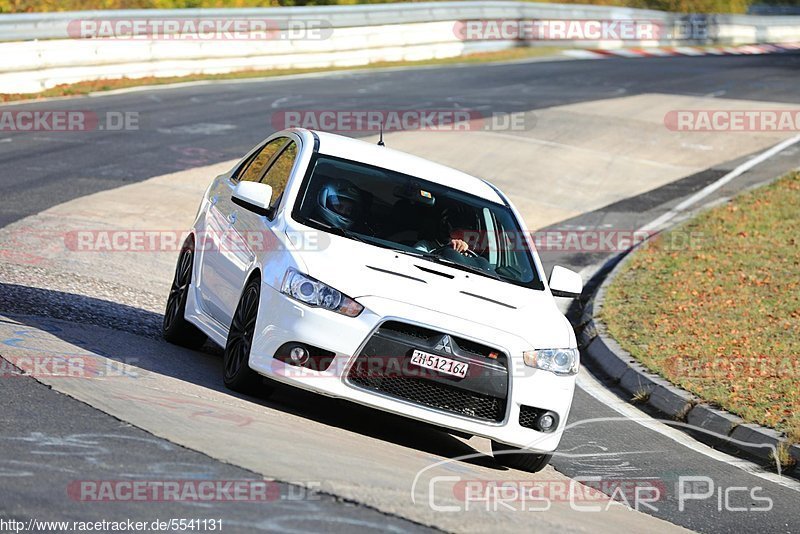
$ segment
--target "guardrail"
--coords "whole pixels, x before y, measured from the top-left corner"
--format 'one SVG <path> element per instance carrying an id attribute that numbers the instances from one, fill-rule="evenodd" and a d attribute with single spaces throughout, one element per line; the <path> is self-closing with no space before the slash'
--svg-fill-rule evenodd
<path id="1" fill-rule="evenodd" d="M 292 20 L 303 20 L 313 18 L 324 18 L 335 28 L 481 19 L 531 19 L 535 18 L 570 19 L 636 18 L 666 21 L 672 15 L 661 11 L 587 5 L 563 4 L 544 4 L 509 1 L 475 1 L 471 2 L 436 2 L 414 3 L 370 4 L 334 6 L 203 9 L 147 10 L 104 10 L 90 11 L 0 15 L 0 41 L 15 41 L 68 38 L 68 26 L 70 22 L 79 19 L 212 19 L 225 18 L 248 19 L 260 18 L 273 20 L 284 24 Z"/>
<path id="2" fill-rule="evenodd" d="M 268 8 L 96 11 L 0 15 L 0 93 L 37 92 L 58 84 L 107 78 L 212 74 L 244 70 L 366 65 L 375 62 L 453 57 L 480 50 L 493 50 L 519 46 L 556 45 L 568 47 L 609 48 L 632 46 L 711 44 L 734 44 L 800 41 L 800 17 L 726 16 L 690 16 L 658 11 L 602 6 L 501 1 L 477 1 Z M 268 21 L 272 29 L 285 30 L 314 20 L 326 30 L 325 38 L 200 40 L 175 40 L 145 36 L 117 39 L 80 38 L 75 32 L 81 21 L 117 23 L 121 21 L 221 21 L 226 20 Z M 456 32 L 458 21 L 493 21 L 497 20 L 516 21 L 551 20 L 627 20 L 650 21 L 667 30 L 655 40 L 567 40 L 549 41 L 520 38 L 508 39 L 462 40 Z"/>

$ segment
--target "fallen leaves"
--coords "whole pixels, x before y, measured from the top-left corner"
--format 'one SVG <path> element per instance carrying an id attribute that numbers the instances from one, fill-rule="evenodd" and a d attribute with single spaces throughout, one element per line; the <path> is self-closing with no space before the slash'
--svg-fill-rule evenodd
<path id="1" fill-rule="evenodd" d="M 669 250 L 666 244 L 681 241 L 664 234 L 651 246 L 636 252 L 608 290 L 602 314 L 611 334 L 637 359 L 673 382 L 752 421 L 775 427 L 800 436 L 800 258 L 797 246 L 800 227 L 800 173 L 793 173 L 771 185 L 742 195 L 725 205 L 709 211 L 671 232 L 703 235 L 702 249 Z"/>

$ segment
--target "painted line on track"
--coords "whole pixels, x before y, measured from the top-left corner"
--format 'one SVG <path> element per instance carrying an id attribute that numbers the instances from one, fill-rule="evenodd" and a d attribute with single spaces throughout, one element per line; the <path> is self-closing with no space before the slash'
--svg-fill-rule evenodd
<path id="1" fill-rule="evenodd" d="M 672 427 L 651 416 L 618 397 L 615 393 L 610 391 L 584 368 L 578 375 L 577 385 L 584 391 L 600 402 L 626 418 L 675 442 L 695 452 L 715 460 L 737 468 L 749 474 L 795 491 L 800 492 L 800 481 L 767 471 L 753 462 L 734 457 L 710 447 L 696 440 L 681 430 Z"/>
<path id="2" fill-rule="evenodd" d="M 800 141 L 800 133 L 776 145 L 744 163 L 740 165 L 730 172 L 686 199 L 667 212 L 640 228 L 639 232 L 647 232 L 656 231 L 664 227 L 667 223 L 687 209 L 754 167 L 779 153 Z"/>

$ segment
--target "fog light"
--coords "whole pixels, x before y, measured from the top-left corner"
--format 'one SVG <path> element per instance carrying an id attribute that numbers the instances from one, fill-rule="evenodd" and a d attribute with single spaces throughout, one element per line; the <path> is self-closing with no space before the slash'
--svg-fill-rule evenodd
<path id="1" fill-rule="evenodd" d="M 538 428 L 542 431 L 546 432 L 552 429 L 555 423 L 555 419 L 553 415 L 549 414 L 543 414 L 539 419 L 537 423 Z"/>
<path id="2" fill-rule="evenodd" d="M 309 355 L 305 348 L 298 346 L 291 348 L 289 355 L 293 363 L 300 365 L 302 365 L 306 363 L 309 357 Z"/>

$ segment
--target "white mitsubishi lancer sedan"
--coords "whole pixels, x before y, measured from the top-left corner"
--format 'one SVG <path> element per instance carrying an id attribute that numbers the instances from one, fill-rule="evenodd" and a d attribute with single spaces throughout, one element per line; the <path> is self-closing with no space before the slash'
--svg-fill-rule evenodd
<path id="1" fill-rule="evenodd" d="M 547 280 L 530 236 L 520 216 L 506 196 L 488 181 L 382 146 L 327 133 L 292 128 L 272 135 L 250 152 L 231 171 L 216 178 L 205 193 L 194 224 L 180 254 L 164 318 L 163 333 L 168 341 L 197 348 L 208 339 L 224 348 L 224 384 L 237 391 L 268 392 L 272 380 L 368 406 L 462 433 L 490 438 L 498 463 L 533 472 L 547 465 L 562 436 L 573 397 L 579 358 L 574 332 L 553 298 L 579 296 L 582 286 L 580 275 L 557 265 Z"/>

